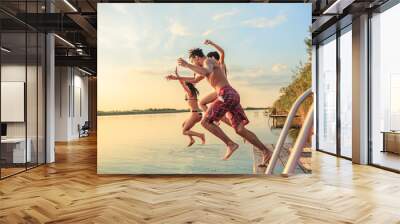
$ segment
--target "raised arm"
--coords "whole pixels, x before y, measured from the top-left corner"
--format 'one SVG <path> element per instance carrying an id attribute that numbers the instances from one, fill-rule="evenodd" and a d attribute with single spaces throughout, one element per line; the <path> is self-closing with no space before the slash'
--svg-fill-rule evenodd
<path id="1" fill-rule="evenodd" d="M 179 80 L 179 76 L 178 78 L 179 82 L 185 91 L 188 95 L 191 95 L 191 93 L 190 89 L 186 86 L 185 81 Z"/>
<path id="2" fill-rule="evenodd" d="M 181 80 L 180 78 L 181 78 L 178 73 L 177 68 L 177 66 L 175 70 L 175 75 L 177 79 L 183 88 L 186 92 L 186 93 L 190 95 L 191 93 L 190 89 L 186 86 L 185 81 Z"/>
<path id="3" fill-rule="evenodd" d="M 179 76 L 178 71 L 178 67 L 176 67 L 175 70 L 175 74 L 167 75 L 165 78 L 168 80 L 178 80 L 181 85 L 185 91 L 186 93 L 190 95 L 191 94 L 190 89 L 186 86 L 185 82 L 190 79 L 195 79 L 192 77 L 183 77 Z"/>
<path id="4" fill-rule="evenodd" d="M 225 54 L 223 48 L 218 45 L 210 40 L 205 40 L 204 44 L 213 46 L 218 52 L 220 55 L 219 63 L 220 62 L 222 64 L 224 64 L 224 60 Z"/>

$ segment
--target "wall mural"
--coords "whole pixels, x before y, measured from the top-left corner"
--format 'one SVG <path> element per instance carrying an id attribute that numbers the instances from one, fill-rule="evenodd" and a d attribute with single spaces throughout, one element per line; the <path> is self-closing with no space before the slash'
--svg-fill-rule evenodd
<path id="1" fill-rule="evenodd" d="M 295 98 L 311 86 L 310 40 L 311 4 L 276 4 L 260 3 L 238 4 L 155 4 L 102 3 L 98 7 L 98 173 L 103 174 L 251 174 L 264 172 L 281 130 L 285 118 Z M 278 173 L 285 164 L 290 146 L 296 136 L 311 103 L 311 98 L 301 108 L 292 126 L 289 137 L 275 169 Z M 302 156 L 296 172 L 301 173 L 310 172 L 310 157 Z"/>

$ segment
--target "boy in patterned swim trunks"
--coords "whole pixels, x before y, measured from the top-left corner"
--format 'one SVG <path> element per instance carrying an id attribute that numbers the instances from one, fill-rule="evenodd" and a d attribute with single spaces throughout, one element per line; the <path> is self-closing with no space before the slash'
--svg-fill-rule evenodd
<path id="1" fill-rule="evenodd" d="M 248 141 L 263 153 L 263 161 L 261 166 L 265 166 L 268 162 L 272 154 L 270 150 L 260 141 L 256 135 L 245 127 L 249 122 L 240 103 L 240 97 L 234 88 L 231 87 L 223 71 L 216 60 L 211 58 L 207 58 L 201 49 L 196 48 L 189 51 L 190 64 L 180 57 L 177 61 L 178 65 L 189 69 L 201 76 L 204 76 L 217 93 L 218 97 L 207 110 L 206 115 L 201 122 L 202 126 L 224 142 L 228 148 L 223 159 L 227 160 L 239 146 L 228 137 L 219 126 L 214 123 L 219 121 L 228 111 L 231 116 L 228 116 L 236 133 Z M 180 77 L 178 78 L 166 77 L 170 79 L 177 79 L 185 81 L 191 79 L 187 77 Z"/>
<path id="2" fill-rule="evenodd" d="M 230 86 L 223 86 L 218 93 L 218 98 L 212 103 L 210 107 L 207 111 L 207 115 L 206 117 L 207 121 L 211 123 L 219 122 L 224 116 L 227 112 L 230 112 L 230 116 L 227 116 L 235 131 L 240 124 L 247 125 L 249 121 L 240 103 L 240 97 L 238 93 Z"/>

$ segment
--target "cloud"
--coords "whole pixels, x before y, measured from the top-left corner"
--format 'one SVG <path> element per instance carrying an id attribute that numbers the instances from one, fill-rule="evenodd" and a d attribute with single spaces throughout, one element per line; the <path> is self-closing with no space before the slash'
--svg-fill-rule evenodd
<path id="1" fill-rule="evenodd" d="M 252 19 L 243 21 L 241 24 L 252 28 L 273 28 L 279 25 L 287 20 L 287 16 L 283 14 L 282 14 L 272 18 L 264 18 L 266 17 L 256 18 Z"/>
<path id="2" fill-rule="evenodd" d="M 208 30 L 207 30 L 201 34 L 203 35 L 201 36 L 207 36 L 214 32 L 214 30 L 210 29 Z"/>
<path id="3" fill-rule="evenodd" d="M 220 20 L 224 18 L 238 14 L 240 12 L 236 9 L 232 9 L 231 11 L 221 12 L 223 13 L 216 14 L 211 18 L 215 21 L 216 21 Z"/>
<path id="4" fill-rule="evenodd" d="M 275 88 L 279 88 L 288 85 L 290 82 L 290 77 L 286 76 L 287 75 L 277 76 L 273 75 L 273 76 L 269 75 L 267 76 L 247 77 L 243 77 L 243 76 L 232 78 L 233 81 L 238 83 L 244 86 L 254 87 L 261 88 L 270 88 L 274 87 Z"/>
<path id="5" fill-rule="evenodd" d="M 245 68 L 238 66 L 233 66 L 230 68 L 228 68 L 228 72 L 230 76 L 237 77 L 244 77 L 253 78 L 261 76 L 266 76 L 268 72 L 268 70 L 262 67 L 255 67 Z"/>
<path id="6" fill-rule="evenodd" d="M 166 75 L 170 73 L 168 70 L 164 69 L 159 69 L 141 68 L 133 68 L 135 69 L 130 69 L 127 75 L 145 76 L 158 76 L 161 78 Z"/>
<path id="7" fill-rule="evenodd" d="M 286 85 L 290 83 L 291 75 L 289 74 L 281 74 L 279 75 L 271 74 L 271 70 L 264 67 L 252 67 L 248 68 L 238 67 L 231 67 L 231 69 L 228 68 L 228 78 L 233 81 L 245 86 L 248 86 L 264 88 L 266 87 L 269 88 L 274 87 L 279 88 Z"/>
<path id="8" fill-rule="evenodd" d="M 125 5 L 126 4 L 120 4 L 116 3 L 118 4 L 110 4 L 112 8 L 118 12 L 118 13 L 123 14 L 128 14 L 128 11 Z"/>
<path id="9" fill-rule="evenodd" d="M 166 41 L 165 40 L 164 47 L 167 49 L 171 49 L 174 45 L 178 37 L 184 37 L 192 35 L 187 29 L 187 28 L 178 21 L 170 19 L 170 24 L 167 29 L 170 34 Z"/>
<path id="10" fill-rule="evenodd" d="M 145 32 L 140 33 L 140 35 L 134 32 L 136 28 L 134 25 L 128 26 L 115 26 L 115 23 L 111 22 L 103 25 L 98 29 L 98 39 L 99 45 L 104 49 L 113 49 L 117 48 L 124 49 L 129 49 L 136 48 L 138 44 L 145 36 Z"/>
<path id="11" fill-rule="evenodd" d="M 169 27 L 169 30 L 172 35 L 177 36 L 189 36 L 190 34 L 184 26 L 177 21 L 172 21 Z"/>
<path id="12" fill-rule="evenodd" d="M 287 67 L 289 67 L 285 64 L 274 64 L 271 69 L 273 71 L 271 72 L 277 73 L 287 70 Z"/>

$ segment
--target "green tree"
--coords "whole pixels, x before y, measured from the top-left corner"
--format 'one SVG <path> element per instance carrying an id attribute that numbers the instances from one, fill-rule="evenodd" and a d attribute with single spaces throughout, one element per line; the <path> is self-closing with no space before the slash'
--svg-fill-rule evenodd
<path id="1" fill-rule="evenodd" d="M 311 68 L 312 46 L 312 42 L 310 38 L 306 38 L 304 42 L 306 46 L 308 58 L 306 63 L 300 62 L 298 66 L 294 69 L 292 78 L 292 82 L 287 86 L 280 89 L 280 97 L 274 102 L 273 107 L 277 114 L 287 114 L 295 101 L 302 93 L 311 87 Z M 300 116 L 301 122 L 304 121 L 305 116 L 312 103 L 312 97 L 309 97 L 301 106 L 299 109 L 298 114 Z"/>

